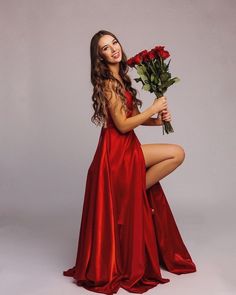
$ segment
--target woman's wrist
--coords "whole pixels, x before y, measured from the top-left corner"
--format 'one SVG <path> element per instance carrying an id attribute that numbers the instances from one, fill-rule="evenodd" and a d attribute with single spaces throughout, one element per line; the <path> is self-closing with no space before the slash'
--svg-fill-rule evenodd
<path id="1" fill-rule="evenodd" d="M 163 122 L 161 118 L 160 119 L 160 115 L 158 118 L 155 118 L 155 125 L 160 126 L 164 125 L 163 124 Z"/>

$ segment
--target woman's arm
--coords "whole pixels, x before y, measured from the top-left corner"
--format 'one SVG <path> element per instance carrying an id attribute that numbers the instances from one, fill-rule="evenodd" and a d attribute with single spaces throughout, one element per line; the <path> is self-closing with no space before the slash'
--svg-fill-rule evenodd
<path id="1" fill-rule="evenodd" d="M 149 126 L 162 126 L 163 124 L 163 122 L 159 114 L 159 117 L 157 118 L 149 118 L 140 125 Z M 140 114 L 140 112 L 138 108 L 136 107 L 138 106 L 134 106 L 134 107 L 133 111 L 132 116 L 139 114 Z"/>
<path id="2" fill-rule="evenodd" d="M 122 103 L 120 97 L 113 91 L 112 86 L 110 81 L 106 81 L 106 85 L 105 92 L 106 96 L 109 97 L 108 102 L 108 107 L 110 111 L 110 113 L 114 123 L 121 133 L 125 133 L 132 130 L 133 129 L 142 124 L 155 114 L 156 114 L 155 108 L 152 105 L 140 113 L 140 112 L 136 115 L 127 118 L 124 110 L 122 107 Z"/>

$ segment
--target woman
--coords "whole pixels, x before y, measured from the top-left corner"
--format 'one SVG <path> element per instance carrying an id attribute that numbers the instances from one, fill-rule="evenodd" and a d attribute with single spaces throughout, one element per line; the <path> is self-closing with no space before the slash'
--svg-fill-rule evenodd
<path id="1" fill-rule="evenodd" d="M 95 292 L 107 294 L 114 294 L 121 287 L 132 293 L 142 293 L 160 283 L 166 283 L 171 280 L 161 277 L 160 266 L 173 273 L 178 274 L 196 272 L 196 267 L 181 237 L 166 198 L 159 181 L 183 162 L 184 156 L 184 151 L 180 146 L 172 144 L 147 144 L 141 145 L 134 131 L 138 125 L 152 125 L 161 126 L 164 120 L 170 121 L 171 117 L 167 107 L 166 97 L 155 99 L 151 106 L 140 112 L 137 106 L 142 106 L 142 101 L 136 98 L 137 91 L 131 86 L 131 80 L 128 75 L 127 58 L 120 43 L 114 34 L 105 30 L 101 30 L 94 35 L 90 43 L 91 65 L 91 81 L 94 87 L 92 98 L 93 102 L 94 114 L 91 119 L 93 123 L 102 125 L 98 145 L 92 162 L 88 170 L 80 230 L 77 255 L 75 266 L 63 272 L 65 276 L 73 277 L 78 285 Z M 154 114 L 158 114 L 158 118 L 152 118 Z"/>

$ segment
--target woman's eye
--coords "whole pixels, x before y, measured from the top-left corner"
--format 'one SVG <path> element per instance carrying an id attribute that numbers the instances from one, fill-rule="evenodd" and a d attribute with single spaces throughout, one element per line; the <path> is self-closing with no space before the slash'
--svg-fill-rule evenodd
<path id="1" fill-rule="evenodd" d="M 119 42 L 117 40 L 112 43 L 115 44 Z M 105 47 L 103 50 L 105 50 L 103 51 L 107 50 L 108 47 Z"/>

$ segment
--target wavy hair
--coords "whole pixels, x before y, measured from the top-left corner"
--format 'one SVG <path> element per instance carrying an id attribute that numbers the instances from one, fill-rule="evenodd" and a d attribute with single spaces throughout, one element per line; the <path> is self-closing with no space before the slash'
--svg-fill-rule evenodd
<path id="1" fill-rule="evenodd" d="M 92 38 L 90 44 L 91 71 L 91 82 L 93 86 L 93 92 L 92 97 L 94 113 L 91 118 L 91 121 L 96 125 L 100 125 L 105 124 L 108 117 L 107 104 L 108 103 L 106 81 L 108 80 L 112 82 L 112 88 L 116 94 L 120 96 L 123 108 L 127 111 L 126 100 L 125 96 L 122 89 L 123 87 L 119 80 L 114 77 L 107 64 L 105 60 L 101 59 L 99 52 L 98 43 L 100 38 L 105 35 L 109 35 L 115 38 L 121 47 L 122 55 L 122 60 L 120 61 L 119 74 L 125 86 L 125 88 L 131 92 L 133 97 L 133 105 L 142 106 L 142 101 L 136 97 L 138 91 L 131 86 L 131 80 L 127 73 L 128 72 L 127 57 L 117 37 L 112 33 L 108 31 L 104 30 L 99 30 Z"/>

